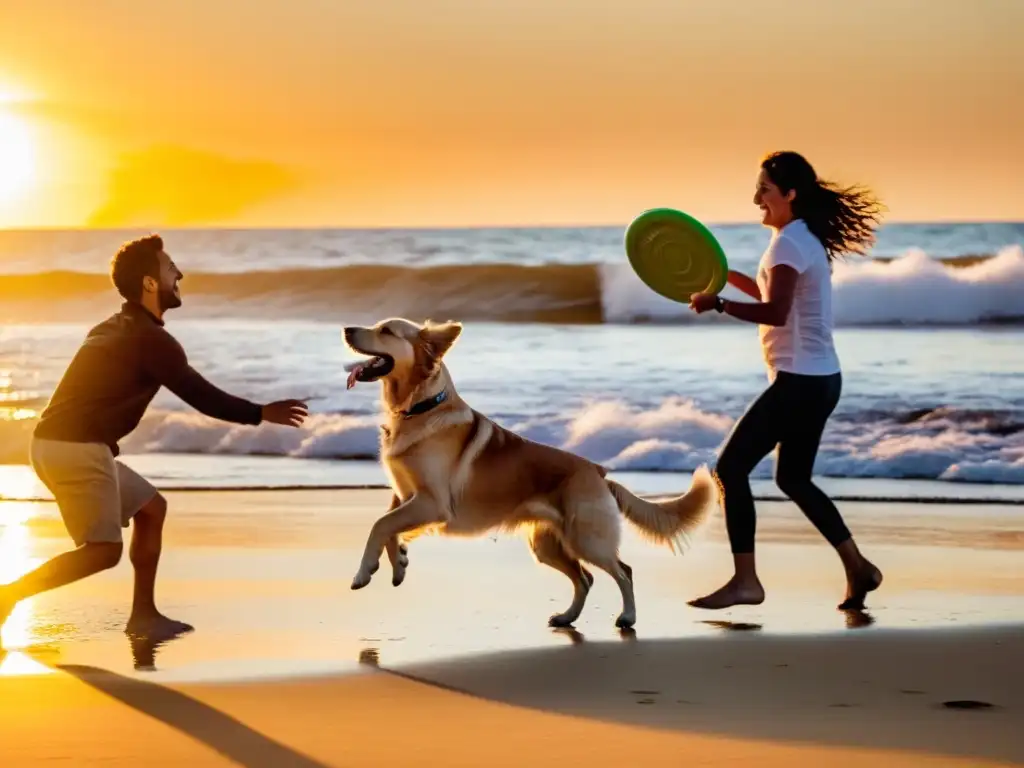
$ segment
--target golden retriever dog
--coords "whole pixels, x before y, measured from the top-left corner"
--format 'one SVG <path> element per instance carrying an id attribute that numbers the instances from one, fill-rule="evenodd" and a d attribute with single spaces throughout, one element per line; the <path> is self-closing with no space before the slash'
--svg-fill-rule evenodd
<path id="1" fill-rule="evenodd" d="M 381 382 L 384 413 L 379 452 L 393 492 L 390 510 L 373 524 L 351 589 L 365 588 L 377 570 L 382 553 L 386 551 L 393 569 L 392 582 L 397 587 L 404 579 L 409 556 L 405 541 L 427 531 L 466 537 L 496 530 L 526 530 L 535 559 L 563 573 L 573 583 L 574 595 L 568 610 L 550 617 L 550 626 L 570 626 L 578 619 L 594 578 L 583 562 L 607 572 L 621 589 L 622 611 L 614 624 L 628 629 L 637 621 L 631 568 L 619 559 L 622 515 L 652 541 L 677 548 L 713 508 L 718 490 L 707 467 L 700 467 L 685 495 L 655 503 L 640 498 L 606 476 L 606 468 L 566 451 L 525 439 L 475 411 L 459 396 L 443 359 L 463 330 L 458 322 L 417 324 L 397 317 L 369 327 L 346 327 L 343 334 L 348 348 L 369 358 L 349 366 L 348 388 L 360 382 Z"/>

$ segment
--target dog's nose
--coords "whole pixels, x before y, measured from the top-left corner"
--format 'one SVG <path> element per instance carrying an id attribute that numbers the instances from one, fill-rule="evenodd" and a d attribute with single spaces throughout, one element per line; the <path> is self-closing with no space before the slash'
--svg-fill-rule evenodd
<path id="1" fill-rule="evenodd" d="M 353 327 L 345 327 L 343 331 L 344 336 L 347 341 L 351 341 L 353 335 L 356 333 L 357 329 Z"/>

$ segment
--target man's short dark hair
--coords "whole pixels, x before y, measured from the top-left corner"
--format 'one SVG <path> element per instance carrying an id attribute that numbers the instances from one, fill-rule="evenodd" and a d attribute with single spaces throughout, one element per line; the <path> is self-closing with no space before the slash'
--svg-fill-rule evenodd
<path id="1" fill-rule="evenodd" d="M 154 234 L 125 243 L 113 258 L 111 266 L 111 275 L 113 283 L 122 297 L 129 301 L 141 301 L 143 277 L 159 278 L 159 254 L 163 251 L 164 245 L 161 237 Z"/>

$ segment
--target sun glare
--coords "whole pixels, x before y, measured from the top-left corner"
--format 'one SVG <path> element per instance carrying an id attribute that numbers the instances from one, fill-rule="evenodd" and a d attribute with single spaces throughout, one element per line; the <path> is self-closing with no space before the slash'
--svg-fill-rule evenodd
<path id="1" fill-rule="evenodd" d="M 0 578 L 0 583 L 8 583 L 32 568 L 37 564 L 30 553 L 31 535 L 27 524 L 32 516 L 32 504 L 13 502 L 0 504 Z M 32 600 L 27 600 L 17 606 L 0 633 L 0 641 L 5 648 L 22 647 L 29 644 L 32 613 Z"/>
<path id="2" fill-rule="evenodd" d="M 34 514 L 32 503 L 10 502 L 0 502 L 0 583 L 8 583 L 39 564 L 39 559 L 32 556 L 32 534 L 28 525 Z M 28 599 L 17 606 L 0 631 L 0 676 L 16 676 L 46 674 L 50 672 L 50 668 L 39 662 L 22 650 L 32 647 L 34 639 L 33 628 L 35 621 L 33 599 Z M 22 482 L 16 482 L 11 489 L 3 488 L 9 495 L 18 496 L 20 490 L 27 486 Z M 0 479 L 0 486 L 5 485 L 4 479 Z"/>
<path id="3" fill-rule="evenodd" d="M 26 197 L 35 182 L 36 170 L 35 145 L 30 124 L 7 105 L 0 91 L 0 205 L 15 203 Z"/>
<path id="4" fill-rule="evenodd" d="M 29 468 L 11 465 L 0 467 L 0 584 L 7 584 L 39 565 L 42 560 L 35 551 L 34 535 L 30 525 L 39 513 L 37 505 L 29 501 L 7 501 L 1 499 L 24 499 L 41 496 L 38 480 Z M 0 632 L 0 676 L 13 676 L 47 674 L 53 670 L 33 658 L 31 650 L 38 643 L 35 599 L 31 598 L 20 603 L 8 618 Z"/>

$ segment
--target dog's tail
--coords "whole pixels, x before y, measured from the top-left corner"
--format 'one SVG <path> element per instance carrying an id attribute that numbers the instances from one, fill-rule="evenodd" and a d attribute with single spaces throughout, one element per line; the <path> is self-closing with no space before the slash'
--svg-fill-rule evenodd
<path id="1" fill-rule="evenodd" d="M 692 535 L 708 517 L 716 502 L 718 487 L 706 466 L 701 466 L 694 474 L 692 484 L 685 494 L 669 499 L 653 502 L 639 498 L 623 486 L 612 480 L 606 481 L 621 511 L 646 537 L 659 544 L 665 544 L 679 553 L 686 548 Z"/>

